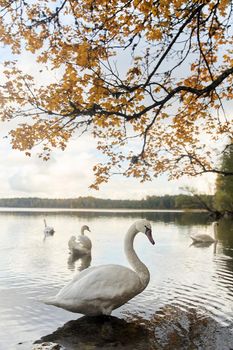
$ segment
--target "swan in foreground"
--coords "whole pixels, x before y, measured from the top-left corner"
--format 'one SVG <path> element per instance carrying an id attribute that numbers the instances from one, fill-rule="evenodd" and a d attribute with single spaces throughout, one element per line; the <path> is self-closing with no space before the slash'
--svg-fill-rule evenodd
<path id="1" fill-rule="evenodd" d="M 68 246 L 71 253 L 71 254 L 76 255 L 90 254 L 91 252 L 92 245 L 91 240 L 83 233 L 86 231 L 87 231 L 91 232 L 88 226 L 86 225 L 85 225 L 81 227 L 81 235 L 78 236 L 76 241 L 76 237 L 72 235 L 68 242 Z"/>
<path id="2" fill-rule="evenodd" d="M 45 227 L 44 230 L 44 234 L 47 235 L 53 235 L 55 231 L 53 227 L 49 226 L 48 227 L 45 219 L 44 220 Z"/>
<path id="3" fill-rule="evenodd" d="M 193 241 L 193 243 L 212 243 L 217 241 L 217 226 L 220 224 L 217 222 L 213 222 L 212 226 L 213 228 L 214 233 L 214 237 L 210 236 L 212 235 L 204 234 L 198 234 L 191 236 L 190 236 Z"/>
<path id="4" fill-rule="evenodd" d="M 143 291 L 149 283 L 150 277 L 149 271 L 145 265 L 140 261 L 133 248 L 133 242 L 135 237 L 138 232 L 144 233 L 152 244 L 155 244 L 152 235 L 150 222 L 144 219 L 139 220 L 132 224 L 128 230 L 125 238 L 124 247 L 125 253 L 129 262 L 133 269 L 118 265 L 111 264 L 88 268 L 76 274 L 72 280 L 66 286 L 62 288 L 58 294 L 45 300 L 44 303 L 52 305 L 74 312 L 92 316 L 103 315 L 110 315 L 112 311 L 124 304 L 135 296 Z"/>

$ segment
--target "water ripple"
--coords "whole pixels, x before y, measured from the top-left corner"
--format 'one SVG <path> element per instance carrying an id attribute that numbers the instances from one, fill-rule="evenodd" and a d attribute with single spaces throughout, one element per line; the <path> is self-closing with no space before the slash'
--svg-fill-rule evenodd
<path id="1" fill-rule="evenodd" d="M 38 299 L 55 294 L 72 278 L 74 272 L 68 269 L 68 257 L 67 240 L 81 223 L 80 218 L 53 214 L 54 226 L 59 228 L 53 237 L 43 242 L 43 216 L 33 216 L 25 216 L 22 221 L 14 217 L 14 224 L 8 219 L 5 231 L 1 231 L 0 280 L 0 322 L 1 328 L 0 339 L 6 344 L 5 349 L 15 349 L 14 344 L 22 340 L 37 339 L 44 334 L 53 331 L 70 319 L 80 317 L 63 310 L 42 304 Z M 151 280 L 148 286 L 142 293 L 113 313 L 121 317 L 130 312 L 131 315 L 141 315 L 143 319 L 148 319 L 167 305 L 174 305 L 185 311 L 194 308 L 212 317 L 223 325 L 232 325 L 233 313 L 233 268 L 232 247 L 224 247 L 224 240 L 219 243 L 215 254 L 213 247 L 201 248 L 190 247 L 189 226 L 172 223 L 153 222 L 157 244 L 152 250 L 143 239 L 136 246 L 139 256 L 147 264 L 151 274 Z M 93 265 L 112 263 L 127 264 L 122 251 L 122 244 L 123 236 L 115 229 L 122 225 L 122 229 L 128 225 L 127 217 L 123 219 L 107 217 L 91 217 L 90 228 L 95 227 L 92 233 L 93 253 Z M 5 335 L 10 333 L 14 334 L 13 338 Z M 34 228 L 42 227 L 41 232 Z M 110 236 L 109 227 L 113 228 Z"/>

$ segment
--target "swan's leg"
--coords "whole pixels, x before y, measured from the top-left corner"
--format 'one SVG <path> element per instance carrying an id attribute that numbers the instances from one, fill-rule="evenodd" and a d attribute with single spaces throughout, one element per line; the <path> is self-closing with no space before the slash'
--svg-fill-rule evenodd
<path id="1" fill-rule="evenodd" d="M 103 307 L 102 310 L 103 315 L 107 315 L 107 316 L 111 315 L 112 309 L 112 307 Z"/>

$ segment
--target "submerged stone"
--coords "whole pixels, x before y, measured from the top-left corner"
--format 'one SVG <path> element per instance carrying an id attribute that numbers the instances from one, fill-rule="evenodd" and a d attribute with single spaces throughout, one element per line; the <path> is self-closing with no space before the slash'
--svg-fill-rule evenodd
<path id="1" fill-rule="evenodd" d="M 35 343 L 53 342 L 62 346 L 67 350 L 97 350 L 101 349 L 108 350 L 114 349 L 119 350 L 233 350 L 233 327 L 224 327 L 212 318 L 194 309 L 182 310 L 174 306 L 168 305 L 159 310 L 150 320 L 146 320 L 142 317 L 135 315 L 126 314 L 126 320 L 111 316 L 95 317 L 83 317 L 79 319 L 67 322 L 64 326 L 59 328 L 53 333 L 43 337 Z"/>
<path id="2" fill-rule="evenodd" d="M 84 350 L 93 349 L 103 349 L 107 350 L 114 349 L 124 350 L 122 349 L 133 350 L 138 350 L 149 349 L 149 331 L 143 326 L 137 323 L 129 323 L 126 321 L 113 316 L 91 317 L 85 316 L 79 319 L 67 322 L 64 326 L 59 328 L 52 334 L 42 337 L 37 343 L 48 341 L 55 342 L 63 346 L 68 350 L 75 350 L 80 349 Z"/>
<path id="3" fill-rule="evenodd" d="M 44 342 L 40 344 L 35 344 L 32 349 L 33 350 L 64 350 L 66 349 L 62 346 L 58 344 L 50 342 Z"/>

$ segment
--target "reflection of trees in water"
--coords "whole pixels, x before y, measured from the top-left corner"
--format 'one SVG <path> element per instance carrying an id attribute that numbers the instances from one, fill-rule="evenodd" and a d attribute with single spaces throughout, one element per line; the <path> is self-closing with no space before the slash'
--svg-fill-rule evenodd
<path id="1" fill-rule="evenodd" d="M 187 225 L 198 224 L 198 225 L 202 224 L 206 225 L 210 222 L 209 218 L 208 213 L 192 212 L 194 213 L 188 212 L 145 212 L 147 211 L 142 212 L 138 211 L 139 212 L 129 212 L 131 211 L 119 212 L 116 211 L 112 212 L 84 212 L 72 213 L 73 216 L 81 217 L 85 219 L 88 218 L 89 220 L 97 218 L 103 218 L 116 217 L 120 218 L 120 217 L 141 219 L 144 218 L 153 222 L 162 221 L 160 222 L 168 223 L 172 222 L 179 225 Z"/>
<path id="2" fill-rule="evenodd" d="M 60 216 L 69 218 L 74 217 L 78 218 L 82 220 L 88 219 L 90 221 L 94 220 L 97 218 L 107 218 L 111 217 L 122 218 L 133 218 L 139 219 L 144 218 L 154 222 L 160 221 L 166 223 L 174 223 L 178 225 L 205 225 L 210 223 L 209 214 L 204 212 L 151 212 L 143 211 L 145 212 L 136 211 L 138 212 L 124 211 L 100 211 L 102 212 L 94 211 L 79 212 L 73 211 L 55 211 L 51 212 L 44 210 L 46 211 L 34 212 L 25 211 L 17 212 L 0 212 L 0 215 L 15 217 L 39 217 L 44 218 L 45 213 L 47 217 L 52 216 Z"/>
<path id="3" fill-rule="evenodd" d="M 221 244 L 221 248 L 223 255 L 218 255 L 215 261 L 217 267 L 216 272 L 219 277 L 219 281 L 216 281 L 227 289 L 230 293 L 231 299 L 233 296 L 233 221 L 229 219 L 224 219 L 220 221 L 218 228 L 218 240 Z"/>
<path id="4" fill-rule="evenodd" d="M 90 254 L 81 255 L 81 256 L 77 254 L 73 254 L 71 253 L 68 258 L 67 264 L 69 269 L 72 271 L 76 270 L 75 269 L 76 264 L 77 266 L 77 270 L 80 271 L 84 270 L 85 269 L 90 266 L 92 258 Z"/>
<path id="5" fill-rule="evenodd" d="M 222 245 L 225 250 L 224 251 L 225 254 L 229 256 L 233 257 L 233 221 L 229 219 L 224 219 L 220 221 L 218 228 L 218 239 L 221 240 Z"/>

